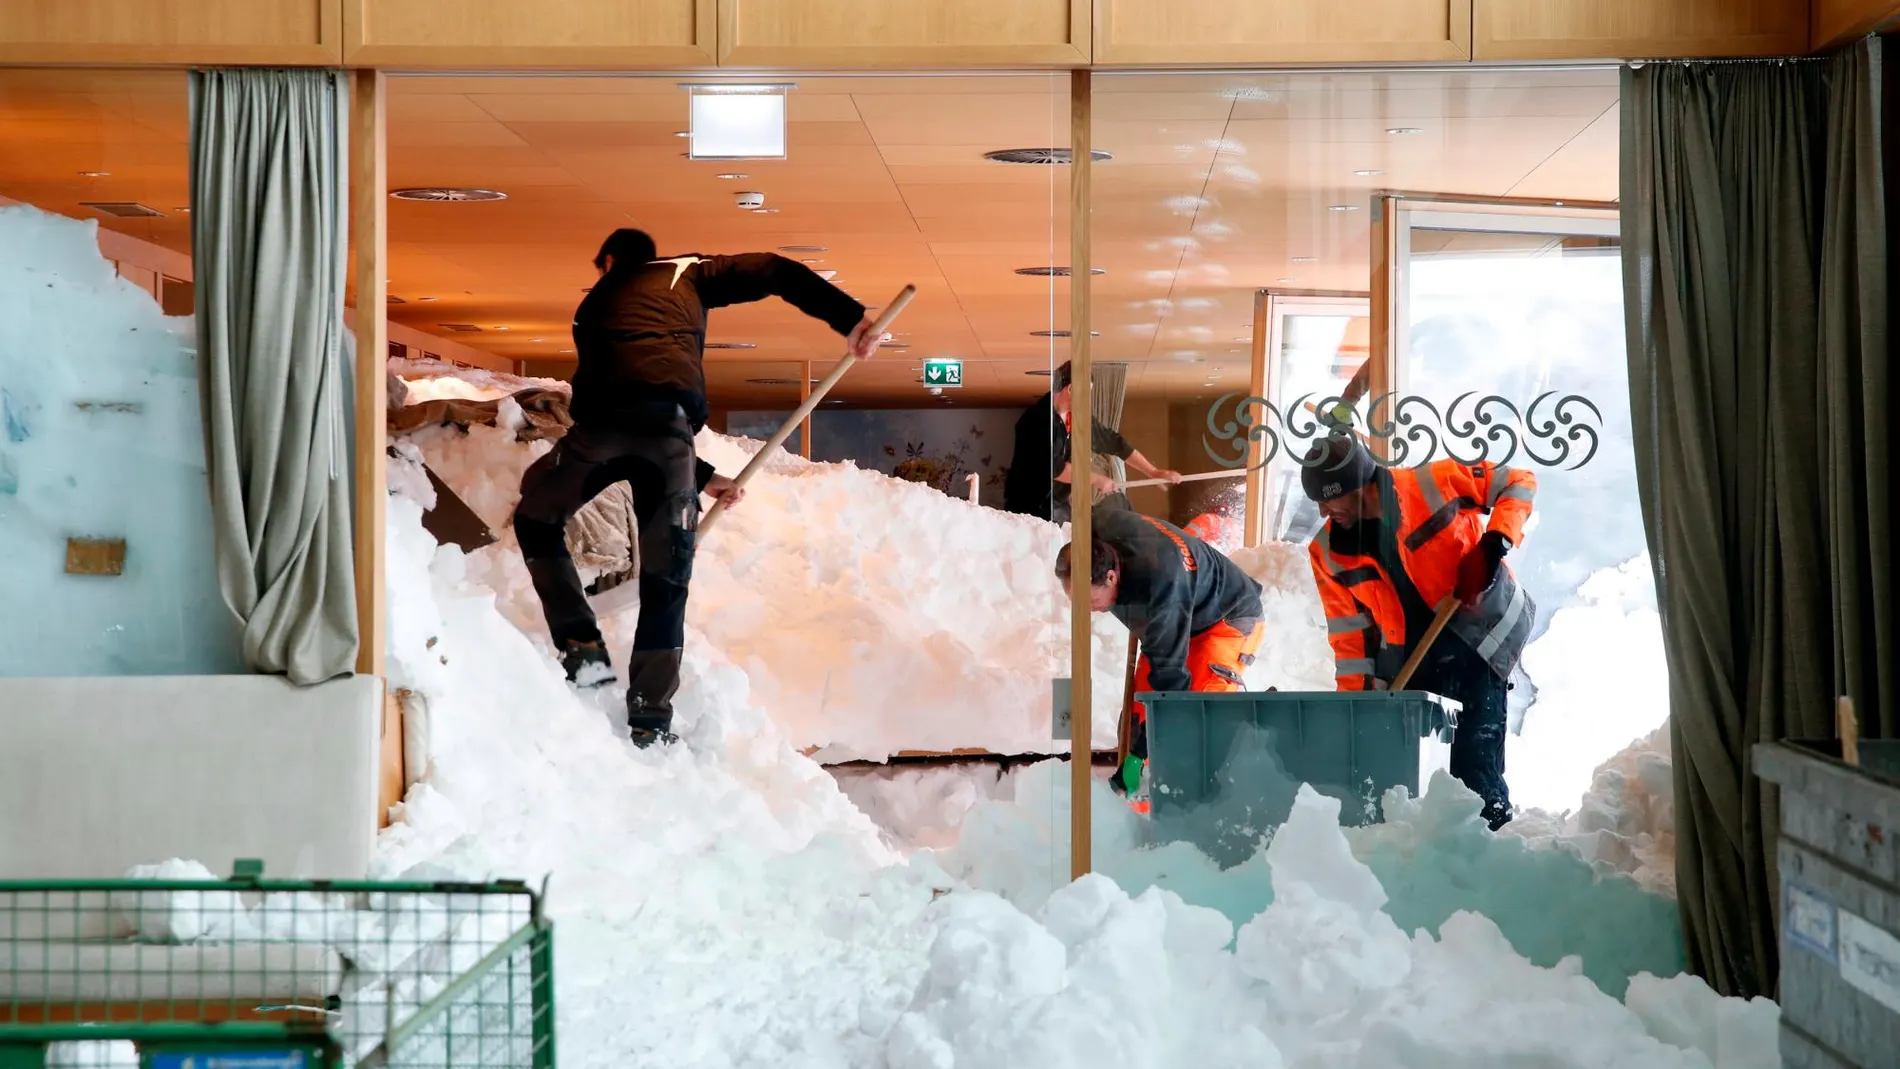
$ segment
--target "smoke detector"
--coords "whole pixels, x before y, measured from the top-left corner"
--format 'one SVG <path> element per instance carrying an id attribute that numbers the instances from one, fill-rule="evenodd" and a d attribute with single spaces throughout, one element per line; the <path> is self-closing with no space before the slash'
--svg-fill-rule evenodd
<path id="1" fill-rule="evenodd" d="M 390 194 L 390 198 L 408 201 L 433 202 L 463 202 L 496 201 L 506 199 L 507 194 L 496 191 L 466 188 L 428 187 L 420 187 L 394 190 Z"/>
<path id="2" fill-rule="evenodd" d="M 745 210 L 754 210 L 762 208 L 765 202 L 765 197 L 762 192 L 748 191 L 735 194 L 735 201 L 738 207 Z"/>
<path id="3" fill-rule="evenodd" d="M 1067 277 L 1071 275 L 1071 268 L 1066 266 L 1048 266 L 1044 267 L 1028 267 L 1015 269 L 1015 274 L 1027 276 L 1052 277 Z M 1107 274 L 1106 270 L 1101 268 L 1091 268 L 1089 273 L 1093 276 Z"/>
<path id="4" fill-rule="evenodd" d="M 1072 163 L 1072 151 L 1068 148 L 1021 148 L 986 152 L 983 157 L 994 162 L 1029 165 L 1063 165 Z M 1097 149 L 1090 152 L 1091 161 L 1101 162 L 1114 159 L 1111 153 Z"/>

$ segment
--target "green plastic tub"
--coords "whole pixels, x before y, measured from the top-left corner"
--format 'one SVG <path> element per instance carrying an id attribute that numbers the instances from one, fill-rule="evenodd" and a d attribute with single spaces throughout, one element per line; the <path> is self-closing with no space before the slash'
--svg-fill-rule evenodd
<path id="1" fill-rule="evenodd" d="M 1189 841 L 1225 866 L 1251 856 L 1262 834 L 1286 820 L 1301 782 L 1341 801 L 1341 821 L 1348 824 L 1376 823 L 1383 818 L 1381 798 L 1390 787 L 1403 786 L 1416 797 L 1429 768 L 1446 766 L 1459 703 L 1425 691 L 1339 692 L 1276 691 L 1260 693 L 1143 693 L 1136 696 L 1148 709 L 1148 764 L 1146 772 L 1154 838 L 1158 841 Z"/>

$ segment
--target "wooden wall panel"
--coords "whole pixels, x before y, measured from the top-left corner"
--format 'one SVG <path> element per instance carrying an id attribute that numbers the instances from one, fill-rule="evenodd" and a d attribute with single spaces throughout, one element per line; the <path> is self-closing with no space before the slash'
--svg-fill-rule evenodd
<path id="1" fill-rule="evenodd" d="M 714 64 L 715 0 L 355 0 L 330 0 L 342 5 L 344 60 L 350 65 L 418 69 L 621 69 L 643 67 L 694 67 Z"/>
<path id="2" fill-rule="evenodd" d="M 1900 0 L 1811 0 L 1811 48 L 1817 51 L 1832 48 L 1846 43 L 1852 39 L 1900 18 Z"/>
<path id="3" fill-rule="evenodd" d="M 1212 64 L 1266 62 L 1376 62 L 1469 60 L 1472 0 L 1136 0 L 1097 0 L 1094 59 L 1102 64 Z"/>
<path id="4" fill-rule="evenodd" d="M 1808 50 L 1808 14 L 1806 0 L 1474 0 L 1474 57 L 1478 60 L 1533 59 L 1611 59 L 1801 55 Z"/>
<path id="5" fill-rule="evenodd" d="M 1090 0 L 718 0 L 719 61 L 722 65 L 859 69 L 921 67 L 1051 66 L 1085 64 L 1090 60 Z"/>
<path id="6" fill-rule="evenodd" d="M 335 66 L 342 54 L 338 0 L 0 0 L 0 63 L 113 65 L 254 64 Z"/>

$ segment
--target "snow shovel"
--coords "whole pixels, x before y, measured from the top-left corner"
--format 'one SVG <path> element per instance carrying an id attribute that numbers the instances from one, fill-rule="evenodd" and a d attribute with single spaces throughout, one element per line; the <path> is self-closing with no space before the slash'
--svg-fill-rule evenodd
<path id="1" fill-rule="evenodd" d="M 810 395 L 751 459 L 734 480 L 734 488 L 742 488 L 770 458 L 776 449 L 789 437 L 859 358 L 848 352 L 824 379 L 813 388 Z M 870 328 L 871 335 L 880 337 L 914 297 L 916 292 L 915 286 L 908 283 L 882 311 Z M 726 501 L 722 497 L 698 520 L 698 533 L 702 537 L 724 511 Z"/>
<path id="2" fill-rule="evenodd" d="M 1437 607 L 1434 619 L 1422 640 L 1407 659 L 1391 686 L 1392 691 L 1403 690 L 1440 634 L 1448 624 L 1459 606 L 1459 600 L 1454 594 L 1442 600 Z"/>

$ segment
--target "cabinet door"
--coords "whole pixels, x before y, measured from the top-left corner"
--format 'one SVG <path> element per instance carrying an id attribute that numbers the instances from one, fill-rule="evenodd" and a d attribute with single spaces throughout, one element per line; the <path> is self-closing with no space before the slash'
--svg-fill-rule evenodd
<path id="1" fill-rule="evenodd" d="M 251 64 L 335 66 L 341 55 L 340 18 L 336 0 L 5 0 L 0 3 L 0 63 L 44 63 L 100 65 L 167 64 Z"/>
<path id="2" fill-rule="evenodd" d="M 1798 55 L 1807 51 L 1807 5 L 1783 0 L 1474 0 L 1474 55 L 1477 60 L 1522 59 L 1610 59 Z"/>
<path id="3" fill-rule="evenodd" d="M 1118 64 L 1157 64 L 1284 62 L 1386 62 L 1416 60 L 1469 60 L 1471 0 L 1169 0 L 1097 0 L 1096 62 Z"/>
<path id="4" fill-rule="evenodd" d="M 714 62 L 715 0 L 343 0 L 345 62 L 355 66 L 390 65 L 415 69 L 565 67 L 605 69 L 650 66 L 706 66 Z"/>
<path id="5" fill-rule="evenodd" d="M 718 0 L 720 63 L 739 66 L 822 67 L 856 69 L 929 66 L 952 67 L 1071 65 L 1090 62 L 1090 0 Z"/>

